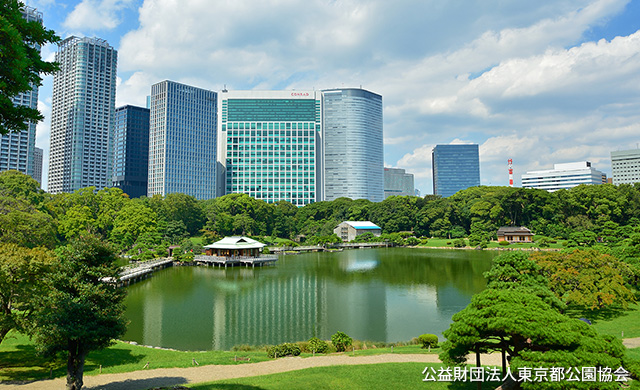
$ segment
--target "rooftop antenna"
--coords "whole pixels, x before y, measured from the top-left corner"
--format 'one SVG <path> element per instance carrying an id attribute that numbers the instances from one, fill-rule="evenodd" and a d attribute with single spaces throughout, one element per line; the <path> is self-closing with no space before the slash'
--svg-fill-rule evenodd
<path id="1" fill-rule="evenodd" d="M 222 91 L 224 93 L 228 92 L 227 88 L 226 90 L 226 85 L 225 83 Z"/>
<path id="2" fill-rule="evenodd" d="M 513 187 L 514 182 L 513 181 L 513 172 L 512 163 L 512 159 L 508 159 L 508 163 L 509 181 L 509 187 Z"/>

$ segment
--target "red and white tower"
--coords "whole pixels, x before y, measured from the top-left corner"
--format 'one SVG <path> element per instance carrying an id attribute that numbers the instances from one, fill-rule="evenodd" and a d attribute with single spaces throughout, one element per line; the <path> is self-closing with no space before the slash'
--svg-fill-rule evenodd
<path id="1" fill-rule="evenodd" d="M 509 186 L 512 187 L 513 187 L 514 182 L 513 179 L 513 172 L 512 163 L 512 159 L 508 159 L 508 163 L 509 181 Z"/>

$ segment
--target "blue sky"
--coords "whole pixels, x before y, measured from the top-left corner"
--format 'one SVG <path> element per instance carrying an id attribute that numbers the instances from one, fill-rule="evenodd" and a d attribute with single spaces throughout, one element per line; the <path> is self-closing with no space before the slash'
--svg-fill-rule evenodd
<path id="1" fill-rule="evenodd" d="M 30 0 L 27 4 L 43 12 L 46 27 L 56 30 L 62 38 L 73 35 L 105 38 L 119 53 L 117 104 L 144 105 L 152 83 L 168 79 L 218 91 L 225 85 L 230 89 L 320 89 L 361 86 L 383 96 L 384 110 L 385 165 L 402 168 L 415 175 L 417 187 L 425 194 L 431 193 L 431 150 L 435 144 L 474 143 L 480 144 L 481 181 L 486 185 L 508 185 L 507 159 L 513 158 L 516 186 L 525 171 L 551 168 L 556 163 L 588 160 L 605 173 L 611 174 L 610 151 L 637 148 L 640 140 L 640 0 L 556 0 L 529 2 L 503 0 L 453 1 L 429 0 L 344 0 L 231 0 L 86 0 L 78 1 Z M 45 148 L 45 177 L 47 172 L 52 77 L 48 76 L 40 90 L 40 107 L 46 118 L 38 127 L 37 146 Z M 45 47 L 42 55 L 52 60 L 56 47 Z"/>

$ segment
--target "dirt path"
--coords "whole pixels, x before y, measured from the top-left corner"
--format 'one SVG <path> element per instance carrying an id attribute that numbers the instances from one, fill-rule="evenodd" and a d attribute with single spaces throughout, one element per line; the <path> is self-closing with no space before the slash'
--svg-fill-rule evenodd
<path id="1" fill-rule="evenodd" d="M 304 358 L 292 357 L 256 363 L 237 365 L 213 365 L 185 368 L 174 368 L 146 370 L 117 374 L 106 374 L 84 377 L 85 390 L 128 390 L 147 389 L 153 387 L 179 385 L 227 379 L 257 376 L 275 373 L 292 371 L 314 367 L 320 367 L 336 365 L 346 365 L 417 362 L 422 363 L 440 363 L 437 355 L 415 354 L 384 354 L 378 355 L 353 357 L 346 355 L 329 355 Z M 48 390 L 65 389 L 66 378 L 56 378 L 58 379 L 38 381 L 25 384 L 0 384 L 0 389 L 41 390 Z M 486 365 L 500 365 L 500 354 L 482 355 L 481 364 Z"/>
<path id="2" fill-rule="evenodd" d="M 638 338 L 631 338 L 623 339 L 623 345 L 628 348 L 636 348 L 640 347 L 640 337 L 636 337 Z"/>

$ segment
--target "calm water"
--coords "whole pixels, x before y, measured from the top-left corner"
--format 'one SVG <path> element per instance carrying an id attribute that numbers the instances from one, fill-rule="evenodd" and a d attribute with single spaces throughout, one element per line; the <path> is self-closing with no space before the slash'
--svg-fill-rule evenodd
<path id="1" fill-rule="evenodd" d="M 498 254 L 494 251 L 406 249 L 404 248 L 350 250 L 334 253 L 314 253 L 280 257 L 276 266 L 252 269 L 239 267 L 226 269 L 199 267 L 175 267 L 156 272 L 153 277 L 128 287 L 127 316 L 130 321 L 129 329 L 124 338 L 143 344 L 187 350 L 229 349 L 235 345 L 246 344 L 257 345 L 306 340 L 313 336 L 328 340 L 335 331 L 343 331 L 355 339 L 386 342 L 405 341 L 424 333 L 441 334 L 450 324 L 452 316 L 468 304 L 472 295 L 482 290 L 486 284 L 482 274 L 490 268 L 492 258 Z"/>

